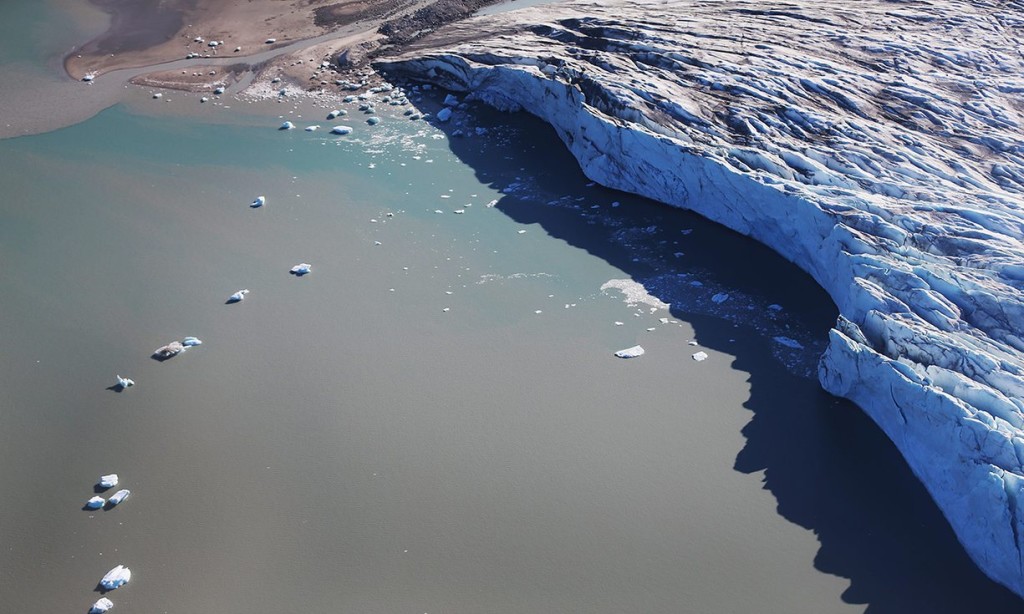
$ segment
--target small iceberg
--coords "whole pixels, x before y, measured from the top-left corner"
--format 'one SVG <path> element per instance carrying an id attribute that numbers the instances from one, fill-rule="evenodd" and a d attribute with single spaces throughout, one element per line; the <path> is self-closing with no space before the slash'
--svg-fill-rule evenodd
<path id="1" fill-rule="evenodd" d="M 301 263 L 296 265 L 290 269 L 290 273 L 300 277 L 310 273 L 311 271 L 311 265 L 307 263 Z"/>
<path id="2" fill-rule="evenodd" d="M 98 486 L 105 489 L 114 487 L 118 484 L 119 478 L 117 474 L 109 474 L 101 476 L 98 482 Z"/>
<path id="3" fill-rule="evenodd" d="M 615 356 L 621 358 L 633 358 L 641 356 L 646 352 L 640 345 L 637 345 L 632 347 L 621 350 L 615 352 Z"/>
<path id="4" fill-rule="evenodd" d="M 118 491 L 110 497 L 109 501 L 109 505 L 112 507 L 117 505 L 126 499 L 132 492 L 128 489 L 123 489 Z"/>
<path id="5" fill-rule="evenodd" d="M 339 110 L 332 110 L 327 114 L 326 118 L 329 120 L 334 119 L 341 115 L 341 111 Z"/>
<path id="6" fill-rule="evenodd" d="M 95 74 L 93 73 L 86 73 L 81 79 L 85 82 L 91 82 L 95 79 Z"/>
<path id="7" fill-rule="evenodd" d="M 294 128 L 295 127 L 293 123 L 289 121 L 284 121 L 279 128 L 279 130 L 290 130 Z"/>
<path id="8" fill-rule="evenodd" d="M 375 125 L 379 123 L 381 121 L 379 117 L 375 116 L 374 116 L 367 118 L 367 124 L 371 125 Z"/>
<path id="9" fill-rule="evenodd" d="M 100 586 L 104 589 L 109 590 L 113 590 L 129 582 L 131 577 L 131 570 L 121 565 L 110 570 L 100 581 Z"/>
<path id="10" fill-rule="evenodd" d="M 266 202 L 266 197 L 262 195 L 255 198 L 249 206 L 253 208 L 258 208 L 263 206 Z"/>
<path id="11" fill-rule="evenodd" d="M 332 128 L 331 133 L 339 135 L 344 135 L 348 134 L 352 132 L 352 128 L 348 126 L 339 125 Z"/>
<path id="12" fill-rule="evenodd" d="M 119 375 L 116 375 L 117 381 L 115 388 L 122 390 L 135 385 L 135 383 L 133 379 L 123 377 Z"/>
<path id="13" fill-rule="evenodd" d="M 94 603 L 89 611 L 89 614 L 101 614 L 111 609 L 114 605 L 112 601 L 105 597 L 102 597 Z"/>
<path id="14" fill-rule="evenodd" d="M 225 88 L 223 87 L 218 87 L 212 92 L 216 95 L 221 95 L 225 93 Z"/>
<path id="15" fill-rule="evenodd" d="M 692 355 L 692 360 L 699 362 L 706 360 L 708 358 L 708 354 L 702 351 L 698 351 Z"/>
<path id="16" fill-rule="evenodd" d="M 435 115 L 436 119 L 440 122 L 446 122 L 450 119 L 452 115 L 452 111 L 450 107 L 444 107 Z"/>
<path id="17" fill-rule="evenodd" d="M 174 341 L 155 350 L 152 355 L 156 360 L 166 360 L 178 354 L 184 350 L 185 346 L 180 342 Z"/>
<path id="18" fill-rule="evenodd" d="M 236 303 L 242 301 L 245 297 L 245 295 L 249 293 L 249 289 L 244 289 L 235 293 L 230 296 L 227 302 L 230 303 Z"/>
<path id="19" fill-rule="evenodd" d="M 195 337 L 190 336 L 185 338 L 181 342 L 183 346 L 187 347 L 191 347 L 195 346 L 202 345 L 203 342 L 199 339 Z"/>
<path id="20" fill-rule="evenodd" d="M 271 44 L 276 43 L 276 38 L 268 38 L 265 40 L 265 44 Z"/>
<path id="21" fill-rule="evenodd" d="M 86 509 L 94 510 L 102 508 L 104 506 L 105 502 L 104 498 L 99 496 L 94 496 L 87 501 L 85 505 Z"/>
<path id="22" fill-rule="evenodd" d="M 312 125 L 305 127 L 304 131 L 309 132 L 313 132 L 319 129 L 320 125 Z"/>
<path id="23" fill-rule="evenodd" d="M 443 102 L 444 105 L 450 107 L 454 107 L 458 105 L 459 101 L 457 97 L 451 94 L 447 94 Z"/>

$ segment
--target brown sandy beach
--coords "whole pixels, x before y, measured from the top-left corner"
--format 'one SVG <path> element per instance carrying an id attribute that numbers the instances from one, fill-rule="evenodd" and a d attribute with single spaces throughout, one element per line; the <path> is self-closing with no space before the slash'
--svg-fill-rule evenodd
<path id="1" fill-rule="evenodd" d="M 134 82 L 145 85 L 199 91 L 226 84 L 227 75 L 239 75 L 247 70 L 260 71 L 272 66 L 282 69 L 286 77 L 298 82 L 326 80 L 315 74 L 320 65 L 309 66 L 305 49 L 299 58 L 285 53 L 277 61 L 248 64 L 247 58 L 294 43 L 337 33 L 339 40 L 318 43 L 313 55 L 334 60 L 343 54 L 345 65 L 359 64 L 366 55 L 382 45 L 401 45 L 437 27 L 466 16 L 495 0 L 284 0 L 92 0 L 112 17 L 109 30 L 71 52 L 65 59 L 65 70 L 75 79 L 122 69 L 155 66 L 185 58 L 197 61 L 191 70 L 170 69 L 135 78 Z M 227 70 L 211 68 L 208 61 L 236 60 Z"/>

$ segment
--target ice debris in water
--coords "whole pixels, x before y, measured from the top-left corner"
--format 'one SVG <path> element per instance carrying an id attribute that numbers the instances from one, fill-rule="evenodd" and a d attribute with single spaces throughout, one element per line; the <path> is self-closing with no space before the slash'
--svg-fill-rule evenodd
<path id="1" fill-rule="evenodd" d="M 183 346 L 187 347 L 191 347 L 201 345 L 203 342 L 199 339 L 192 336 L 184 338 L 181 342 Z"/>
<path id="2" fill-rule="evenodd" d="M 440 122 L 446 122 L 450 119 L 452 115 L 452 111 L 450 107 L 445 107 L 440 110 L 436 115 L 436 119 Z"/>
<path id="3" fill-rule="evenodd" d="M 702 351 L 698 351 L 692 355 L 692 359 L 698 362 L 704 361 L 708 358 L 708 354 Z"/>
<path id="4" fill-rule="evenodd" d="M 725 293 L 717 293 L 710 298 L 714 303 L 719 304 L 723 303 L 729 299 L 729 294 Z"/>
<path id="5" fill-rule="evenodd" d="M 165 360 L 177 355 L 185 349 L 185 347 L 181 342 L 175 341 L 156 349 L 153 353 L 153 356 L 158 359 Z"/>
<path id="6" fill-rule="evenodd" d="M 131 570 L 121 565 L 112 569 L 101 579 L 100 583 L 101 587 L 107 590 L 113 590 L 129 582 L 131 577 Z"/>
<path id="7" fill-rule="evenodd" d="M 279 128 L 279 130 L 290 130 L 294 128 L 295 127 L 293 123 L 289 121 L 284 121 Z"/>
<path id="8" fill-rule="evenodd" d="M 644 354 L 645 350 L 639 345 L 637 345 L 632 347 L 620 350 L 615 352 L 615 356 L 622 358 L 633 358 L 638 357 Z"/>
<path id="9" fill-rule="evenodd" d="M 332 128 L 332 134 L 342 135 L 346 135 L 352 132 L 352 128 L 348 126 L 339 125 Z"/>
<path id="10" fill-rule="evenodd" d="M 290 269 L 290 273 L 300 277 L 307 274 L 311 272 L 311 265 L 308 263 L 301 263 L 294 266 Z"/>
<path id="11" fill-rule="evenodd" d="M 221 95 L 225 93 L 225 88 L 223 87 L 218 87 L 212 92 L 216 95 Z"/>
<path id="12" fill-rule="evenodd" d="M 790 348 L 799 350 L 804 349 L 803 345 L 797 341 L 791 338 L 784 336 L 774 336 L 774 341 L 780 344 Z"/>
<path id="13" fill-rule="evenodd" d="M 132 492 L 128 489 L 123 489 L 118 491 L 111 496 L 108 503 L 112 506 L 116 506 L 127 498 Z"/>
<path id="14" fill-rule="evenodd" d="M 129 378 L 123 377 L 118 374 L 117 376 L 116 374 L 117 382 L 116 386 L 123 390 L 127 388 L 135 385 L 135 381 Z"/>
<path id="15" fill-rule="evenodd" d="M 99 496 L 94 496 L 87 501 L 85 505 L 87 508 L 93 510 L 101 508 L 105 503 L 104 498 Z"/>
<path id="16" fill-rule="evenodd" d="M 334 119 L 340 115 L 341 115 L 341 111 L 339 110 L 333 110 L 328 113 L 326 117 L 328 120 L 333 119 Z"/>
<path id="17" fill-rule="evenodd" d="M 245 297 L 245 295 L 249 293 L 249 289 L 243 289 L 231 295 L 228 300 L 229 303 L 234 303 L 242 301 Z"/>
<path id="18" fill-rule="evenodd" d="M 102 614 L 106 612 L 112 608 L 114 604 L 111 600 L 105 597 L 102 597 L 94 603 L 89 611 L 89 614 Z"/>
<path id="19" fill-rule="evenodd" d="M 453 107 L 458 105 L 459 101 L 457 97 L 451 94 L 447 94 L 443 102 L 445 106 Z"/>
<path id="20" fill-rule="evenodd" d="M 381 121 L 379 117 L 375 116 L 371 116 L 366 120 L 368 125 L 375 125 L 379 123 Z"/>
<path id="21" fill-rule="evenodd" d="M 309 132 L 313 132 L 319 129 L 320 125 L 312 125 L 305 127 L 304 131 Z"/>
<path id="22" fill-rule="evenodd" d="M 101 476 L 99 480 L 98 485 L 102 488 L 112 488 L 118 484 L 119 479 L 117 474 L 109 474 Z"/>

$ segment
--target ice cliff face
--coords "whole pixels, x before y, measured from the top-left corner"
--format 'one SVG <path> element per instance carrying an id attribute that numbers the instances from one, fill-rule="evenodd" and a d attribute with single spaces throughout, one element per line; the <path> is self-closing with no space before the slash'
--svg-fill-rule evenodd
<path id="1" fill-rule="evenodd" d="M 855 401 L 887 432 L 932 494 L 974 560 L 990 576 L 1024 596 L 1021 548 L 1024 536 L 1024 88 L 1024 3 L 959 0 L 842 2 L 823 0 L 806 3 L 591 0 L 550 5 L 466 21 L 442 30 L 405 55 L 379 64 L 384 71 L 434 82 L 506 110 L 524 109 L 551 123 L 592 180 L 697 212 L 768 244 L 810 273 L 832 296 L 841 313 L 820 364 L 820 381 L 827 390 Z"/>

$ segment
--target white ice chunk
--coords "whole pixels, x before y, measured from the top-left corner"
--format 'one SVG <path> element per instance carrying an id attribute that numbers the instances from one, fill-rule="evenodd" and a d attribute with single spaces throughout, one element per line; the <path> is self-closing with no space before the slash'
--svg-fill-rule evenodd
<path id="1" fill-rule="evenodd" d="M 339 125 L 332 128 L 332 134 L 342 135 L 346 135 L 352 132 L 352 128 L 348 126 Z"/>
<path id="2" fill-rule="evenodd" d="M 307 274 L 311 272 L 311 265 L 308 263 L 301 263 L 294 266 L 290 269 L 290 273 L 300 277 Z"/>
<path id="3" fill-rule="evenodd" d="M 457 97 L 451 94 L 447 94 L 443 102 L 444 106 L 453 107 L 458 105 L 459 101 Z"/>
<path id="4" fill-rule="evenodd" d="M 153 356 L 162 360 L 170 358 L 177 355 L 185 349 L 185 347 L 181 342 L 175 341 L 159 348 L 153 352 Z"/>
<path id="5" fill-rule="evenodd" d="M 105 502 L 104 498 L 99 496 L 94 496 L 87 501 L 85 505 L 87 508 L 93 510 L 101 508 L 104 506 Z"/>
<path id="6" fill-rule="evenodd" d="M 117 474 L 109 474 L 101 476 L 99 480 L 98 485 L 102 488 L 112 488 L 118 484 L 119 479 Z"/>
<path id="7" fill-rule="evenodd" d="M 341 110 L 331 110 L 327 115 L 327 119 L 334 119 L 337 117 L 341 114 Z"/>
<path id="8" fill-rule="evenodd" d="M 114 604 L 111 600 L 105 597 L 102 597 L 94 603 L 89 611 L 89 614 L 102 614 L 106 612 L 112 608 Z"/>
<path id="9" fill-rule="evenodd" d="M 646 352 L 640 345 L 637 345 L 632 347 L 620 350 L 615 352 L 615 356 L 622 358 L 633 358 L 641 356 Z"/>
<path id="10" fill-rule="evenodd" d="M 116 506 L 127 498 L 132 492 L 128 489 L 122 489 L 113 494 L 110 498 L 109 502 L 111 506 Z"/>
<path id="11" fill-rule="evenodd" d="M 375 125 L 379 123 L 381 121 L 379 117 L 375 116 L 371 116 L 366 120 L 368 125 Z"/>
<path id="12" fill-rule="evenodd" d="M 221 95 L 225 93 L 225 88 L 223 87 L 218 87 L 212 92 L 216 95 Z"/>
<path id="13" fill-rule="evenodd" d="M 123 377 L 118 374 L 117 376 L 116 374 L 117 382 L 116 386 L 122 389 L 122 390 L 135 385 L 135 381 L 129 378 Z"/>
<path id="14" fill-rule="evenodd" d="M 313 132 L 319 129 L 320 125 L 310 125 L 303 129 L 307 132 Z"/>
<path id="15" fill-rule="evenodd" d="M 195 337 L 190 336 L 185 338 L 181 342 L 183 346 L 188 347 L 197 346 L 202 344 L 203 342 L 199 339 Z"/>
<path id="16" fill-rule="evenodd" d="M 699 362 L 708 359 L 708 354 L 702 351 L 698 351 L 692 355 L 692 359 Z"/>
<path id="17" fill-rule="evenodd" d="M 250 205 L 252 208 L 256 208 L 261 207 L 266 203 L 266 196 L 260 195 L 254 199 Z"/>
<path id="18" fill-rule="evenodd" d="M 774 336 L 774 341 L 780 344 L 790 348 L 799 350 L 805 348 L 802 344 L 795 340 L 791 338 L 784 336 Z"/>
<path id="19" fill-rule="evenodd" d="M 445 107 L 440 110 L 436 115 L 437 120 L 440 122 L 446 122 L 450 119 L 452 115 L 452 111 L 450 107 Z"/>
<path id="20" fill-rule="evenodd" d="M 294 128 L 294 124 L 290 121 L 284 121 L 279 128 L 279 130 L 290 130 Z"/>
<path id="21" fill-rule="evenodd" d="M 229 297 L 228 302 L 233 303 L 242 301 L 245 297 L 245 295 L 249 293 L 249 289 L 243 289 L 233 294 Z"/>
<path id="22" fill-rule="evenodd" d="M 100 586 L 107 590 L 113 590 L 129 582 L 131 577 L 131 570 L 121 565 L 112 569 L 100 580 Z"/>

